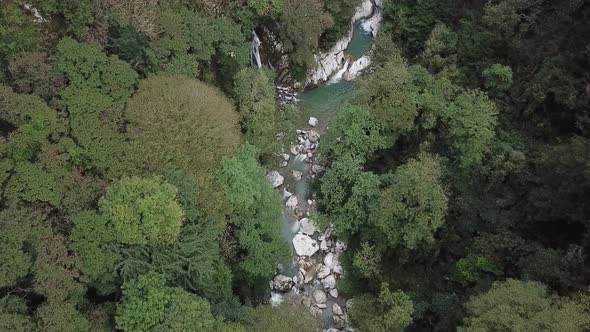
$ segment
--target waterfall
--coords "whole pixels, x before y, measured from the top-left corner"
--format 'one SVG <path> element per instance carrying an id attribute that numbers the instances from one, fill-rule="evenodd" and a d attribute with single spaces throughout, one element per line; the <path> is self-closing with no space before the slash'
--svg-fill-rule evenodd
<path id="1" fill-rule="evenodd" d="M 258 68 L 262 67 L 261 59 L 259 51 L 259 48 L 261 44 L 261 42 L 255 31 L 253 29 L 252 34 L 253 36 L 251 54 L 251 60 L 254 64 L 254 60 Z"/>
<path id="2" fill-rule="evenodd" d="M 349 60 L 347 59 L 344 64 L 342 68 L 336 72 L 328 82 L 328 84 L 331 84 L 339 82 L 342 79 L 343 75 L 347 72 L 349 64 Z"/>

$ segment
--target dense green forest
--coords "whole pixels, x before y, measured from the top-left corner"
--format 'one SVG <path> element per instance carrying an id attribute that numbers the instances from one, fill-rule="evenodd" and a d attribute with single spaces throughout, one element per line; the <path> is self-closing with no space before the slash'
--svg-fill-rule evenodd
<path id="1" fill-rule="evenodd" d="M 342 319 L 328 326 L 320 316 L 322 302 L 314 295 L 315 307 L 300 300 L 271 305 L 269 283 L 294 257 L 283 227 L 285 191 L 267 179 L 289 155 L 309 116 L 299 103 L 286 103 L 279 84 L 301 95 L 319 52 L 328 50 L 349 33 L 359 0 L 4 0 L 0 2 L 0 331 L 369 331 L 583 331 L 590 328 L 590 6 L 588 0 L 394 0 L 372 1 L 383 20 L 369 53 L 371 64 L 357 80 L 348 100 L 339 106 L 322 135 L 310 188 L 315 226 L 347 246 L 341 251 L 337 283 L 340 299 L 348 299 Z M 261 38 L 262 66 L 252 56 L 254 35 Z M 334 285 L 326 287 L 332 299 L 339 296 Z"/>

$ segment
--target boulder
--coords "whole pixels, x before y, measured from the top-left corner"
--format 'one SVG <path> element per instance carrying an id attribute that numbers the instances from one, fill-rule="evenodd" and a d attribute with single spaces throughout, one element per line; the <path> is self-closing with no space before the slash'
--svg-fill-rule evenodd
<path id="1" fill-rule="evenodd" d="M 311 256 L 316 253 L 320 249 L 316 241 L 310 237 L 306 235 L 302 234 L 296 234 L 292 240 L 292 243 L 294 247 L 295 251 L 298 256 Z"/>
<path id="2" fill-rule="evenodd" d="M 334 289 L 336 285 L 336 281 L 334 275 L 329 275 L 321 281 L 322 285 L 323 285 L 324 289 L 331 290 L 329 289 Z"/>
<path id="3" fill-rule="evenodd" d="M 292 193 L 288 191 L 285 189 L 283 189 L 283 193 L 282 196 L 283 200 L 286 200 L 292 196 Z"/>
<path id="4" fill-rule="evenodd" d="M 335 287 L 333 290 L 332 288 L 329 292 L 330 296 L 332 296 L 334 298 L 338 298 L 338 291 Z"/>
<path id="5" fill-rule="evenodd" d="M 333 253 L 328 253 L 324 258 L 323 262 L 325 263 L 323 264 L 329 267 L 332 268 L 334 267 L 336 262 L 337 262 L 337 259 Z"/>
<path id="6" fill-rule="evenodd" d="M 274 290 L 278 291 L 279 292 L 288 292 L 293 287 L 294 283 L 292 278 L 282 275 L 277 275 L 273 280 L 272 285 Z"/>
<path id="7" fill-rule="evenodd" d="M 317 126 L 319 122 L 317 118 L 313 117 L 310 117 L 308 121 L 308 124 L 313 127 Z"/>
<path id="8" fill-rule="evenodd" d="M 315 307 L 321 308 L 319 309 L 323 309 L 327 308 L 327 307 L 326 303 L 319 303 L 315 305 L 317 306 Z"/>
<path id="9" fill-rule="evenodd" d="M 310 130 L 308 134 L 310 142 L 315 143 L 320 140 L 320 134 L 314 130 Z"/>
<path id="10" fill-rule="evenodd" d="M 344 274 L 342 266 L 338 263 L 339 264 L 335 264 L 335 266 L 333 268 L 333 272 L 337 274 L 342 275 Z"/>
<path id="11" fill-rule="evenodd" d="M 322 279 L 327 277 L 331 273 L 331 269 L 330 268 L 326 266 L 322 266 L 317 275 L 315 276 L 319 279 Z"/>
<path id="12" fill-rule="evenodd" d="M 310 308 L 312 304 L 312 299 L 310 297 L 306 296 L 304 296 L 302 300 L 302 305 L 307 308 Z"/>
<path id="13" fill-rule="evenodd" d="M 324 240 L 321 240 L 320 245 L 320 250 L 324 251 L 328 251 L 328 247 L 327 242 L 324 238 Z"/>
<path id="14" fill-rule="evenodd" d="M 312 172 L 316 174 L 320 174 L 323 173 L 324 169 L 325 168 L 319 165 L 315 164 L 312 167 Z"/>
<path id="15" fill-rule="evenodd" d="M 312 236 L 317 230 L 315 225 L 314 225 L 312 220 L 308 218 L 304 218 L 300 220 L 299 219 L 300 225 L 300 231 L 304 234 Z"/>
<path id="16" fill-rule="evenodd" d="M 336 315 L 340 316 L 344 315 L 344 313 L 342 309 L 338 303 L 333 303 L 332 308 L 333 313 Z"/>
<path id="17" fill-rule="evenodd" d="M 276 188 L 280 186 L 284 183 L 284 177 L 281 175 L 276 171 L 272 171 L 267 174 L 267 177 L 271 182 L 273 188 Z"/>
<path id="18" fill-rule="evenodd" d="M 295 146 L 292 146 L 290 151 L 291 153 L 292 154 L 296 156 L 300 153 L 299 148 L 299 146 L 297 145 L 293 145 Z"/>
<path id="19" fill-rule="evenodd" d="M 302 178 L 303 173 L 299 171 L 295 170 L 292 170 L 292 174 L 294 178 L 296 181 L 300 181 Z"/>
<path id="20" fill-rule="evenodd" d="M 286 206 L 292 209 L 293 209 L 298 206 L 298 201 L 297 196 L 293 195 L 289 197 L 286 203 Z"/>
<path id="21" fill-rule="evenodd" d="M 290 155 L 288 154 L 282 154 L 282 156 L 283 160 L 287 162 L 288 161 L 290 160 Z"/>
<path id="22" fill-rule="evenodd" d="M 327 301 L 327 297 L 325 293 L 321 290 L 315 290 L 312 295 L 313 298 L 315 302 L 321 304 L 326 302 Z"/>

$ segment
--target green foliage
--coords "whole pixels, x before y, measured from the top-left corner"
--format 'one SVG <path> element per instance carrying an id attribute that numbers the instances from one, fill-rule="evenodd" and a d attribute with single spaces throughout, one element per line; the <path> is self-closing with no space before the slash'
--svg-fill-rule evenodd
<path id="1" fill-rule="evenodd" d="M 31 18 L 27 15 L 26 10 L 21 6 L 26 2 L 21 0 L 15 1 L 3 1 L 0 5 L 0 61 L 5 61 L 22 52 L 30 51 L 35 49 L 41 39 L 41 33 L 36 25 Z"/>
<path id="2" fill-rule="evenodd" d="M 102 52 L 98 46 L 90 44 L 81 44 L 69 38 L 63 38 L 57 46 L 57 66 L 64 74 L 68 82 L 68 87 L 61 93 L 69 116 L 69 121 L 72 137 L 76 139 L 78 147 L 73 155 L 79 156 L 79 162 L 89 169 L 94 169 L 99 173 L 116 177 L 122 174 L 125 167 L 122 161 L 124 139 L 120 131 L 121 108 L 126 100 L 130 96 L 137 81 L 138 75 L 127 63 L 115 57 L 109 57 Z"/>
<path id="3" fill-rule="evenodd" d="M 367 105 L 370 112 L 374 115 L 375 121 L 382 124 L 384 129 L 391 141 L 395 141 L 397 137 L 411 131 L 414 127 L 414 123 L 417 113 L 415 102 L 409 88 L 411 77 L 406 65 L 399 54 L 394 54 L 384 65 L 377 68 L 373 74 L 363 81 L 359 89 L 359 94 L 358 98 L 359 102 Z"/>
<path id="4" fill-rule="evenodd" d="M 414 306 L 412 301 L 409 296 L 402 291 L 398 290 L 394 292 L 390 291 L 387 284 L 383 284 L 380 292 L 377 298 L 368 295 L 364 295 L 353 299 L 352 307 L 349 313 L 353 325 L 361 331 L 373 332 L 402 331 L 412 323 L 412 315 L 414 311 Z"/>
<path id="5" fill-rule="evenodd" d="M 432 73 L 447 77 L 451 79 L 458 75 L 456 66 L 457 58 L 457 34 L 455 33 L 444 24 L 437 23 L 431 32 L 429 38 L 425 44 L 425 49 L 422 55 L 422 64 Z"/>
<path id="6" fill-rule="evenodd" d="M 111 243 L 115 241 L 116 237 L 112 229 L 107 227 L 107 222 L 105 218 L 93 211 L 83 211 L 73 218 L 74 227 L 71 236 L 73 249 L 77 252 L 81 260 L 81 270 L 83 273 L 82 280 L 91 285 L 97 288 L 98 292 L 104 294 L 114 291 L 115 285 L 115 265 L 120 258 L 118 253 L 111 248 Z"/>
<path id="7" fill-rule="evenodd" d="M 39 253 L 35 263 L 35 289 L 45 296 L 45 301 L 37 311 L 37 317 L 42 330 L 47 331 L 90 331 L 90 322 L 75 307 L 81 302 L 86 290 L 84 286 L 78 282 L 79 273 L 77 269 L 78 263 L 77 257 L 70 255 L 69 250 L 65 244 L 65 239 L 61 236 L 46 237 L 41 242 Z"/>
<path id="8" fill-rule="evenodd" d="M 219 216 L 223 213 L 225 201 L 221 192 L 214 181 L 214 175 L 222 158 L 233 154 L 240 141 L 238 117 L 229 101 L 217 90 L 201 82 L 182 77 L 156 76 L 142 81 L 138 91 L 128 103 L 126 111 L 127 131 L 131 146 L 129 156 L 131 163 L 144 173 L 164 174 L 172 170 L 179 170 L 194 178 L 198 188 L 196 201 L 203 212 L 214 213 Z"/>
<path id="9" fill-rule="evenodd" d="M 445 221 L 448 200 L 442 182 L 442 169 L 438 159 L 427 154 L 421 154 L 418 159 L 411 159 L 403 165 L 397 168 L 391 179 L 391 184 L 380 193 L 379 208 L 375 221 L 378 236 L 383 236 L 383 242 L 376 241 L 381 245 L 396 247 L 400 246 L 410 249 L 415 249 L 418 244 L 423 241 L 432 242 L 434 233 Z"/>
<path id="10" fill-rule="evenodd" d="M 464 321 L 464 325 L 458 331 L 514 331 L 537 330 L 566 331 L 583 331 L 590 323 L 590 319 L 580 306 L 568 299 L 550 296 L 543 285 L 537 282 L 524 282 L 513 279 L 509 279 L 503 282 L 496 282 L 487 293 L 473 296 L 466 305 L 468 314 Z"/>
<path id="11" fill-rule="evenodd" d="M 3 288 L 15 286 L 20 279 L 28 275 L 33 263 L 34 258 L 37 254 L 37 248 L 41 237 L 45 236 L 51 232 L 49 228 L 45 223 L 46 213 L 41 209 L 26 208 L 15 206 L 10 206 L 0 212 L 0 227 L 2 231 L 0 234 L 0 259 L 4 262 L 0 266 L 0 287 Z"/>
<path id="12" fill-rule="evenodd" d="M 230 221 L 236 229 L 237 242 L 241 252 L 239 259 L 239 266 L 248 281 L 252 283 L 256 282 L 261 278 L 270 278 L 277 264 L 282 261 L 287 254 L 287 249 L 280 232 L 281 209 L 282 205 L 278 194 L 272 190 L 272 186 L 264 176 L 264 171 L 256 160 L 256 150 L 253 146 L 245 144 L 241 147 L 236 157 L 223 159 L 218 177 L 233 210 L 233 216 Z"/>
<path id="13" fill-rule="evenodd" d="M 485 87 L 493 91 L 505 92 L 505 91 L 509 90 L 512 84 L 512 77 L 513 73 L 511 67 L 498 64 L 495 64 L 487 68 L 483 71 L 483 75 L 485 80 Z"/>
<path id="14" fill-rule="evenodd" d="M 24 299 L 17 297 L 8 295 L 0 299 L 0 330 L 6 331 L 25 332 L 33 331 L 35 329 L 35 325 L 31 318 L 27 314 L 27 307 Z"/>
<path id="15" fill-rule="evenodd" d="M 247 2 L 249 7 L 255 11 L 257 15 L 262 16 L 269 16 L 275 18 L 279 16 L 282 12 L 285 0 L 248 0 Z"/>
<path id="16" fill-rule="evenodd" d="M 446 136 L 452 151 L 455 155 L 461 167 L 467 167 L 475 165 L 481 162 L 484 152 L 494 136 L 497 119 L 497 113 L 495 105 L 487 96 L 485 93 L 475 90 L 469 90 L 461 93 L 454 101 L 454 105 L 443 112 L 443 120 L 446 126 Z"/>
<path id="17" fill-rule="evenodd" d="M 247 331 L 251 332 L 264 331 L 273 331 L 296 332 L 302 331 L 317 332 L 322 330 L 316 317 L 310 314 L 308 310 L 299 305 L 288 304 L 284 304 L 277 307 L 273 307 L 269 305 L 260 305 L 250 311 L 249 315 L 246 318 L 245 326 Z"/>
<path id="18" fill-rule="evenodd" d="M 177 192 L 176 188 L 156 177 L 146 178 L 133 177 L 131 178 L 124 178 L 112 185 L 99 202 L 99 210 L 108 222 L 107 227 L 112 229 L 116 235 L 119 242 L 130 244 L 167 244 L 175 242 L 179 236 L 184 217 L 184 212 L 176 200 Z"/>
<path id="19" fill-rule="evenodd" d="M 344 155 L 349 155 L 364 161 L 370 154 L 380 149 L 385 147 L 385 139 L 382 134 L 382 127 L 378 119 L 372 116 L 366 108 L 355 106 L 346 105 L 337 110 L 336 116 L 331 122 L 330 126 L 326 134 L 322 138 L 321 151 L 323 158 L 331 158 L 335 160 L 340 160 Z"/>
<path id="20" fill-rule="evenodd" d="M 258 149 L 261 154 L 268 155 L 277 152 L 279 147 L 280 142 L 276 139 L 276 135 L 279 131 L 279 123 L 274 84 L 272 72 L 265 69 L 261 70 L 257 68 L 245 68 L 236 75 L 234 85 L 234 92 L 237 96 L 237 100 L 240 111 L 240 120 L 247 141 Z"/>
<path id="21" fill-rule="evenodd" d="M 333 25 L 333 20 L 329 13 L 324 10 L 322 2 L 311 0 L 286 0 L 284 7 L 281 23 L 281 33 L 283 37 L 285 50 L 290 53 L 290 58 L 292 63 L 305 67 L 311 67 L 314 63 L 313 56 L 318 47 L 318 42 L 319 38 L 325 30 Z"/>
<path id="22" fill-rule="evenodd" d="M 31 202 L 39 201 L 48 203 L 56 207 L 59 206 L 63 195 L 62 189 L 58 182 L 49 174 L 38 166 L 27 162 L 17 162 L 14 168 L 13 174 L 8 181 L 4 193 L 7 199 L 12 202 L 16 202 L 20 200 Z"/>
<path id="23" fill-rule="evenodd" d="M 462 282 L 467 283 L 475 283 L 481 278 L 483 273 L 488 272 L 497 272 L 497 270 L 493 263 L 487 258 L 485 256 L 473 255 L 469 255 L 466 257 L 462 258 L 458 261 L 456 265 L 457 271 Z"/>
<path id="24" fill-rule="evenodd" d="M 324 32 L 321 38 L 322 42 L 330 44 L 335 42 L 347 34 L 350 28 L 350 23 L 353 15 L 354 15 L 356 7 L 360 2 L 357 0 L 326 0 L 325 3 L 326 10 L 334 20 L 334 24 Z"/>
<path id="25" fill-rule="evenodd" d="M 377 175 L 370 172 L 362 172 L 362 160 L 345 154 L 343 157 L 333 162 L 322 178 L 320 186 L 322 197 L 321 202 L 330 218 L 330 222 L 334 223 L 339 234 L 348 237 L 353 235 L 358 232 L 368 223 L 369 219 L 374 213 L 378 206 L 380 180 Z"/>
<path id="26" fill-rule="evenodd" d="M 149 273 L 135 280 L 125 283 L 122 302 L 118 305 L 116 319 L 117 327 L 125 331 L 175 331 L 192 330 L 210 332 L 222 330 L 229 327 L 215 319 L 211 313 L 209 304 L 206 300 L 185 291 L 179 288 L 166 286 L 166 280 L 163 275 L 155 273 Z"/>
<path id="27" fill-rule="evenodd" d="M 111 49 L 113 53 L 118 55 L 123 60 L 135 67 L 141 68 L 147 65 L 147 60 L 149 45 L 148 39 L 145 35 L 138 31 L 131 24 L 126 26 L 118 26 L 115 28 L 111 38 L 112 42 Z"/>
<path id="28" fill-rule="evenodd" d="M 376 250 L 375 246 L 370 246 L 367 242 L 363 242 L 359 250 L 355 254 L 353 258 L 353 265 L 364 277 L 369 278 L 379 275 L 381 263 L 381 258 L 380 253 Z"/>

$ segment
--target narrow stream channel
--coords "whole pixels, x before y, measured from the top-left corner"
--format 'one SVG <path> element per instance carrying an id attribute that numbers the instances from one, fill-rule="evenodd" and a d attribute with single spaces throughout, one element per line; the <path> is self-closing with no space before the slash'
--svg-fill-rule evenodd
<path id="1" fill-rule="evenodd" d="M 340 320 L 345 314 L 337 317 L 332 309 L 335 302 L 337 311 L 346 307 L 346 299 L 334 292 L 329 292 L 323 283 L 317 276 L 319 268 L 326 265 L 326 256 L 331 255 L 338 256 L 342 249 L 335 249 L 341 245 L 329 239 L 329 235 L 318 231 L 308 235 L 319 243 L 327 240 L 330 245 L 329 250 L 320 250 L 310 257 L 305 258 L 304 268 L 302 268 L 302 257 L 298 256 L 292 243 L 293 238 L 301 231 L 301 218 L 312 216 L 316 206 L 315 193 L 310 191 L 310 183 L 315 175 L 312 171 L 313 163 L 304 157 L 305 153 L 295 155 L 291 153 L 288 164 L 280 172 L 285 179 L 283 188 L 297 198 L 297 208 L 286 206 L 284 210 L 283 227 L 283 234 L 290 244 L 293 260 L 289 266 L 284 266 L 279 274 L 294 279 L 294 288 L 288 293 L 272 292 L 271 303 L 275 304 L 285 301 L 290 301 L 302 303 L 312 311 L 318 317 L 325 328 L 347 328 L 346 318 Z M 305 126 L 301 127 L 301 141 L 308 141 L 313 130 L 322 136 L 339 107 L 353 98 L 355 89 L 355 82 L 340 78 L 331 80 L 301 94 L 299 104 L 303 111 L 306 121 Z M 346 59 L 351 63 L 365 55 L 369 52 L 372 46 L 373 36 L 370 31 L 365 31 L 362 24 L 365 20 L 360 20 L 354 24 L 352 38 L 345 52 Z M 314 293 L 317 289 L 325 292 L 326 298 L 323 303 L 318 303 L 314 298 Z M 319 121 L 315 126 L 311 126 L 307 121 L 311 116 Z M 301 172 L 301 178 L 297 179 L 294 173 Z M 335 273 L 336 268 L 330 272 L 338 277 Z M 314 276 L 308 281 L 309 274 Z M 317 142 L 311 144 L 321 144 Z"/>

